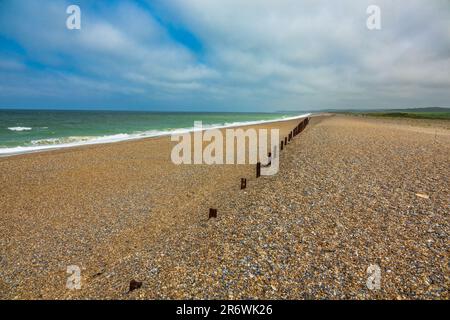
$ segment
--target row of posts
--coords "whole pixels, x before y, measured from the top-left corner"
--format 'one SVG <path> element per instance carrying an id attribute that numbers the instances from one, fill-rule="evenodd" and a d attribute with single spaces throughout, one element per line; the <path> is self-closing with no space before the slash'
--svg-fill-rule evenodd
<path id="1" fill-rule="evenodd" d="M 308 117 L 304 119 L 288 134 L 289 135 L 283 139 L 285 140 L 281 140 L 280 149 L 281 152 L 284 148 L 292 139 L 303 131 L 309 123 L 310 118 Z M 209 211 L 209 218 L 217 218 L 217 209 L 210 208 Z M 261 175 L 261 163 L 257 161 L 256 168 L 256 178 L 259 178 Z M 242 190 L 246 188 L 247 184 L 247 179 L 245 178 L 241 178 L 241 182 L 240 189 Z M 270 154 L 269 152 L 269 156 L 270 158 Z"/>

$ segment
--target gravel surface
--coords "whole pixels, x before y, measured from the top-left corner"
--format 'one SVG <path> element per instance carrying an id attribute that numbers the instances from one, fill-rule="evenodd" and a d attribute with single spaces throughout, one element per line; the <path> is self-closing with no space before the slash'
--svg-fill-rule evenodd
<path id="1" fill-rule="evenodd" d="M 244 165 L 209 166 L 205 165 L 177 166 L 170 163 L 170 144 L 167 139 L 151 139 L 58 151 L 0 159 L 0 177 L 2 184 L 0 195 L 0 298 L 67 299 L 74 298 L 155 299 L 197 298 L 224 299 L 373 299 L 449 299 L 450 132 L 444 125 L 435 130 L 429 130 L 435 122 L 426 120 L 410 123 L 340 116 L 312 117 L 308 127 L 289 144 L 281 154 L 280 172 L 274 176 L 254 177 L 254 166 Z M 81 290 L 67 290 L 67 265 L 81 266 L 82 284 Z M 371 290 L 366 286 L 369 265 L 378 265 L 381 271 L 380 290 Z M 294 121 L 271 125 L 282 128 L 282 137 L 294 126 Z M 218 208 L 218 219 L 208 219 L 208 208 Z M 129 293 L 131 280 L 142 282 L 142 286 Z M 241 176 L 248 179 L 246 190 L 239 190 Z"/>

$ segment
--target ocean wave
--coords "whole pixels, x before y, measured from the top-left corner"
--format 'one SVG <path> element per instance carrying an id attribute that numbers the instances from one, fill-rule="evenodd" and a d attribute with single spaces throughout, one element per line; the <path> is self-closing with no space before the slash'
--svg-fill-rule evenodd
<path id="1" fill-rule="evenodd" d="M 30 127 L 23 127 L 17 126 L 19 127 L 9 127 L 6 129 L 13 131 L 28 131 L 33 129 Z"/>
<path id="2" fill-rule="evenodd" d="M 0 156 L 19 154 L 46 150 L 70 147 L 97 144 L 110 143 L 128 140 L 132 140 L 152 137 L 165 136 L 177 134 L 182 134 L 196 131 L 237 127 L 262 124 L 267 123 L 293 120 L 309 116 L 310 113 L 292 117 L 283 117 L 270 120 L 248 121 L 227 123 L 215 124 L 205 124 L 200 128 L 179 128 L 163 130 L 151 130 L 133 133 L 123 133 L 101 136 L 74 136 L 55 138 L 40 139 L 31 141 L 31 145 L 6 148 L 0 148 Z"/>
<path id="3" fill-rule="evenodd" d="M 31 141 L 31 145 L 36 146 L 55 145 L 73 143 L 84 142 L 95 139 L 96 137 L 83 136 L 77 137 L 78 136 L 74 136 L 70 137 L 52 138 L 33 140 Z"/>

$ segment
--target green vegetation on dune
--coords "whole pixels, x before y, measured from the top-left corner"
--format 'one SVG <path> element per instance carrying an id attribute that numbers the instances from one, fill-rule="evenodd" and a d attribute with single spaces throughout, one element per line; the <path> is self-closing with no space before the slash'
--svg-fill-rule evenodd
<path id="1" fill-rule="evenodd" d="M 358 114 L 366 116 L 383 117 L 402 118 L 425 119 L 431 119 L 450 120 L 450 112 L 371 112 L 367 113 L 358 113 Z"/>
<path id="2" fill-rule="evenodd" d="M 375 117 L 398 118 L 423 119 L 429 119 L 450 120 L 450 108 L 436 107 L 432 107 L 428 108 L 418 108 L 402 109 L 368 110 L 347 110 L 335 112 L 337 113 L 350 115 L 365 116 Z"/>

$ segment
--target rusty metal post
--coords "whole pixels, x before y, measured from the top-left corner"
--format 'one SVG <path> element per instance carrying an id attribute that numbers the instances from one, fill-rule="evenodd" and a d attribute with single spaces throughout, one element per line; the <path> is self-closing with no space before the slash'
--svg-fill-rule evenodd
<path id="1" fill-rule="evenodd" d="M 137 281 L 133 279 L 133 280 L 130 281 L 129 290 L 129 292 L 131 292 L 142 287 L 142 282 Z"/>
<path id="2" fill-rule="evenodd" d="M 212 218 L 217 218 L 217 209 L 210 208 L 209 211 L 209 219 Z"/>

